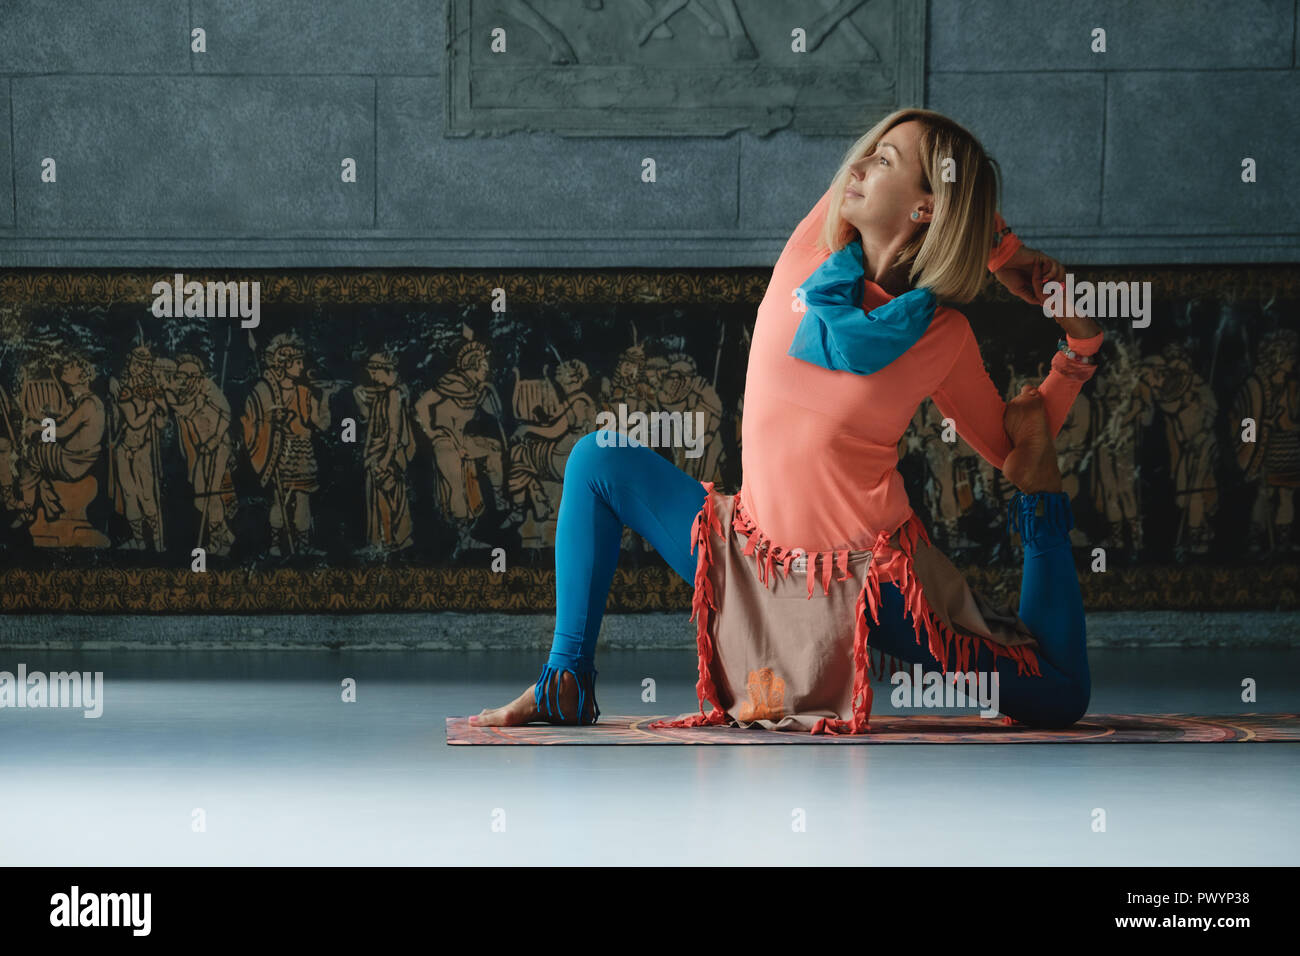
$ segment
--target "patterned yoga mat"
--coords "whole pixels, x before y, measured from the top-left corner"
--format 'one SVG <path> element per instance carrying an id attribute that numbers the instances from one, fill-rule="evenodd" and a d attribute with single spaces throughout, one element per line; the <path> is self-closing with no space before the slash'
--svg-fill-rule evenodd
<path id="1" fill-rule="evenodd" d="M 1212 716 L 1184 714 L 1091 714 L 1067 730 L 1036 730 L 974 715 L 930 716 L 872 716 L 870 734 L 854 736 L 813 735 L 802 731 L 771 731 L 756 727 L 748 729 L 726 727 L 653 729 L 647 725 L 665 716 L 602 715 L 597 725 L 581 727 L 537 724 L 515 727 L 475 728 L 463 717 L 446 718 L 447 743 L 451 745 L 618 745 L 887 744 L 1144 743 L 1300 742 L 1300 714 L 1251 714 Z"/>

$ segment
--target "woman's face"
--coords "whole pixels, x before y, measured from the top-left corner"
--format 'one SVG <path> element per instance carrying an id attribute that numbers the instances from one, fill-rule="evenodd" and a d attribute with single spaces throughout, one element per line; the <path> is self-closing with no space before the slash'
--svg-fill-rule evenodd
<path id="1" fill-rule="evenodd" d="M 910 233 L 926 220 L 932 208 L 932 196 L 922 188 L 921 164 L 919 146 L 923 126 L 918 120 L 909 120 L 894 127 L 883 135 L 873 150 L 851 165 L 840 214 L 861 232 L 869 230 L 878 234 Z M 913 211 L 922 213 L 920 219 L 910 219 Z"/>

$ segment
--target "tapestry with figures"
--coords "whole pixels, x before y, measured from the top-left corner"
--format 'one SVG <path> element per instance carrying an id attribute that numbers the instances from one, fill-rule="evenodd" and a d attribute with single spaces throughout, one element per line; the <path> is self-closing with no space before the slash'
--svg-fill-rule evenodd
<path id="1" fill-rule="evenodd" d="M 155 315 L 156 284 L 174 275 L 149 271 L 11 271 L 0 274 L 0 609 L 10 611 L 536 610 L 553 607 L 553 542 L 566 458 L 576 441 L 611 416 L 659 413 L 686 427 L 659 451 L 692 476 L 735 491 L 741 479 L 740 441 L 747 345 L 768 272 L 741 270 L 539 272 L 401 270 L 184 274 L 185 282 L 259 282 L 259 320 Z M 1300 481 L 1300 388 L 1296 372 L 1300 270 L 1293 267 L 1135 270 L 1106 277 L 1152 282 L 1154 308 L 1148 327 L 1110 324 L 1099 374 L 1084 388 L 1056 443 L 1078 522 L 1072 533 L 1089 604 L 1098 608 L 1296 607 L 1295 494 Z M 949 440 L 937 408 L 926 400 L 899 446 L 901 472 L 935 542 L 992 592 L 1014 593 L 1019 569 L 1002 515 L 1011 487 L 963 441 Z M 994 285 L 966 309 L 993 379 L 1008 397 L 1044 375 L 1060 334 L 1053 321 Z M 630 528 L 609 605 L 613 609 L 685 609 L 690 591 Z M 199 549 L 207 557 L 204 574 L 192 570 Z"/>

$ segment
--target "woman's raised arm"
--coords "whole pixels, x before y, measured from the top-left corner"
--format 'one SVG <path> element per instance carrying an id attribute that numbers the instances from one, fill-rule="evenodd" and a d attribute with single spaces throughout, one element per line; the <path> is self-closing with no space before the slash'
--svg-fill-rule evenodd
<path id="1" fill-rule="evenodd" d="M 962 318 L 963 337 L 956 359 L 948 374 L 930 396 L 944 417 L 954 420 L 958 434 L 987 461 L 1000 470 L 1012 446 L 1003 426 L 1006 404 L 988 374 L 977 342 L 968 321 Z M 1083 384 L 1095 374 L 1097 366 L 1070 358 L 1058 350 L 1052 358 L 1051 369 L 1039 387 L 1042 393 L 1050 433 L 1054 439 L 1063 426 L 1070 409 Z M 1099 333 L 1087 340 L 1066 336 L 1070 348 L 1080 355 L 1092 355 L 1100 348 L 1104 335 Z"/>
<path id="2" fill-rule="evenodd" d="M 830 210 L 831 198 L 831 188 L 828 188 L 809 212 L 795 229 L 788 241 L 788 245 L 807 248 L 815 247 L 820 236 Z"/>
<path id="3" fill-rule="evenodd" d="M 990 256 L 988 267 L 990 272 L 995 273 L 1002 269 L 1023 244 L 1007 224 L 1000 213 L 995 213 L 995 228 L 994 243 Z"/>

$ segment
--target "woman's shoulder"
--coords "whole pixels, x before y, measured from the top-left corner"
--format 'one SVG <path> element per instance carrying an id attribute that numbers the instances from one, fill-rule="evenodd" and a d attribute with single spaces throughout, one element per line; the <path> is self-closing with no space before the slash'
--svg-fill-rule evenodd
<path id="1" fill-rule="evenodd" d="M 931 321 L 924 334 L 909 351 L 910 388 L 919 387 L 926 396 L 945 379 L 965 356 L 969 362 L 969 351 L 973 346 L 978 350 L 972 329 L 966 316 L 960 309 L 940 303 L 934 310 Z"/>
<path id="2" fill-rule="evenodd" d="M 919 349 L 917 358 L 941 378 L 947 375 L 961 358 L 973 348 L 978 355 L 978 344 L 972 327 L 965 313 L 951 304 L 940 304 L 936 308 L 930 325 L 925 335 L 923 347 Z"/>
<path id="3" fill-rule="evenodd" d="M 973 332 L 968 319 L 964 312 L 951 304 L 942 302 L 937 304 L 930 327 L 936 336 L 959 343 L 973 337 Z"/>

